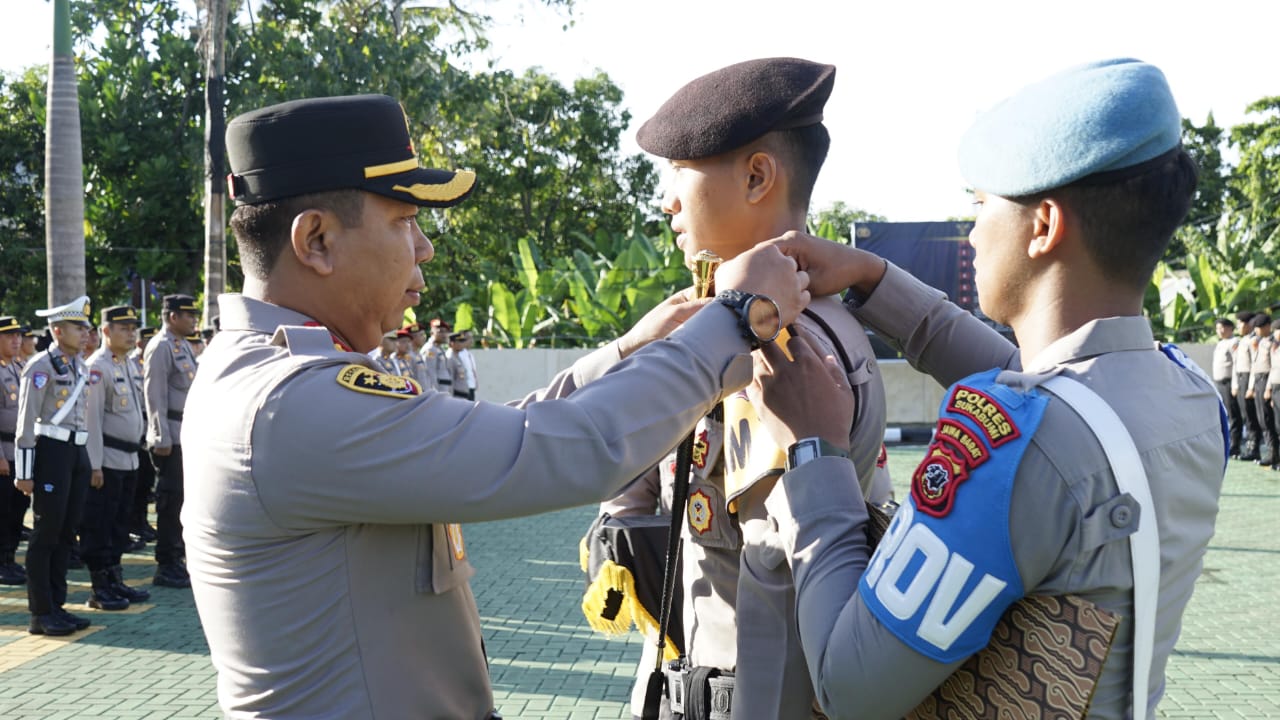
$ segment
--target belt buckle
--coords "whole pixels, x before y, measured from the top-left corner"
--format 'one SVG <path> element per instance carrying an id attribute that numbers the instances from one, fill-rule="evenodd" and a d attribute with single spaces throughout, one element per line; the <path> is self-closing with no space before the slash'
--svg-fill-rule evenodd
<path id="1" fill-rule="evenodd" d="M 729 720 L 731 715 L 732 701 L 735 682 L 734 676 L 729 675 L 707 678 L 710 692 L 710 700 L 709 720 Z"/>

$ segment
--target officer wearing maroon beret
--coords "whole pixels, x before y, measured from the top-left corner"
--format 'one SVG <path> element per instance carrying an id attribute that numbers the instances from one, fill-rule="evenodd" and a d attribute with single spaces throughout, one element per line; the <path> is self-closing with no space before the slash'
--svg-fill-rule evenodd
<path id="1" fill-rule="evenodd" d="M 688 507 L 677 510 L 684 519 L 681 557 L 685 667 L 669 672 L 668 689 L 682 687 L 688 696 L 674 710 L 693 720 L 707 707 L 722 707 L 734 716 L 805 720 L 811 717 L 814 697 L 794 621 L 794 592 L 789 570 L 777 562 L 782 544 L 765 504 L 785 455 L 764 429 L 753 426 L 750 404 L 740 395 L 726 399 L 718 416 L 702 420 L 694 431 L 708 459 L 691 470 Z M 677 90 L 638 131 L 637 141 L 648 153 L 670 160 L 671 174 L 662 202 L 688 264 L 703 250 L 729 260 L 786 230 L 804 230 L 812 190 L 831 143 L 823 112 L 835 84 L 836 67 L 791 56 L 743 61 L 698 77 Z M 867 497 L 887 501 L 891 490 L 886 476 L 873 488 L 886 418 L 884 389 L 865 330 L 843 309 L 837 296 L 815 297 L 796 326 L 819 337 L 825 352 L 844 361 L 848 381 L 841 392 L 856 399 L 860 419 L 845 439 Z M 674 453 L 657 467 L 665 495 L 674 484 Z"/>

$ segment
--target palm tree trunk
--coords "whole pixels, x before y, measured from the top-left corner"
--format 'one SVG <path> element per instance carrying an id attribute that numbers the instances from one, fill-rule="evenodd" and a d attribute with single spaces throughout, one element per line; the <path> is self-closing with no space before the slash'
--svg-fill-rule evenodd
<path id="1" fill-rule="evenodd" d="M 213 317 L 218 315 L 218 295 L 226 291 L 225 182 L 225 112 L 224 107 L 225 39 L 228 8 L 227 0 L 206 0 L 205 58 L 206 62 L 205 191 L 204 326 L 209 327 Z"/>
<path id="2" fill-rule="evenodd" d="M 83 168 L 77 82 L 71 36 L 69 0 L 54 0 L 54 38 L 47 97 L 44 201 L 45 205 L 48 303 L 52 306 L 65 303 L 86 293 Z"/>

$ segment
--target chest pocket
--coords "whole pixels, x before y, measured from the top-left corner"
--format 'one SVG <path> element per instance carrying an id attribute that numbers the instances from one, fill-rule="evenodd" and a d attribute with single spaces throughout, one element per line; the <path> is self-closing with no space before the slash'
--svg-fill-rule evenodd
<path id="1" fill-rule="evenodd" d="M 713 474 L 714 480 L 695 476 L 691 478 L 688 499 L 685 510 L 686 531 L 692 542 L 707 547 L 732 550 L 739 550 L 742 545 L 741 532 L 736 518 L 729 513 L 721 481 L 721 474 Z"/>
<path id="2" fill-rule="evenodd" d="M 474 571 L 467 558 L 461 527 L 455 524 L 442 524 L 418 525 L 418 546 L 415 564 L 415 591 L 421 593 L 442 594 L 458 587 L 471 579 Z"/>
<path id="3" fill-rule="evenodd" d="M 196 368 L 195 364 L 188 358 L 184 355 L 174 355 L 174 370 L 171 375 L 170 381 L 173 388 L 181 390 L 188 390 L 192 384 Z"/>

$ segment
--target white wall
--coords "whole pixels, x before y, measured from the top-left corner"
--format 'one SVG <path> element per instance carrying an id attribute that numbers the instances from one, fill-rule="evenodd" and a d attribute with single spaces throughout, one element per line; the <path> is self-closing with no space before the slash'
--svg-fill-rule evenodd
<path id="1" fill-rule="evenodd" d="M 559 371 L 570 366 L 576 359 L 591 351 L 582 349 L 564 350 L 533 349 L 525 350 L 474 350 L 479 378 L 478 398 L 498 402 L 515 399 L 543 386 Z M 931 425 L 935 423 L 944 388 L 928 376 L 917 371 L 901 360 L 887 360 L 878 362 L 886 389 L 887 423 L 890 427 L 909 425 Z M 1209 370 L 1213 345 L 1202 344 L 1179 346 L 1204 369 Z"/>

